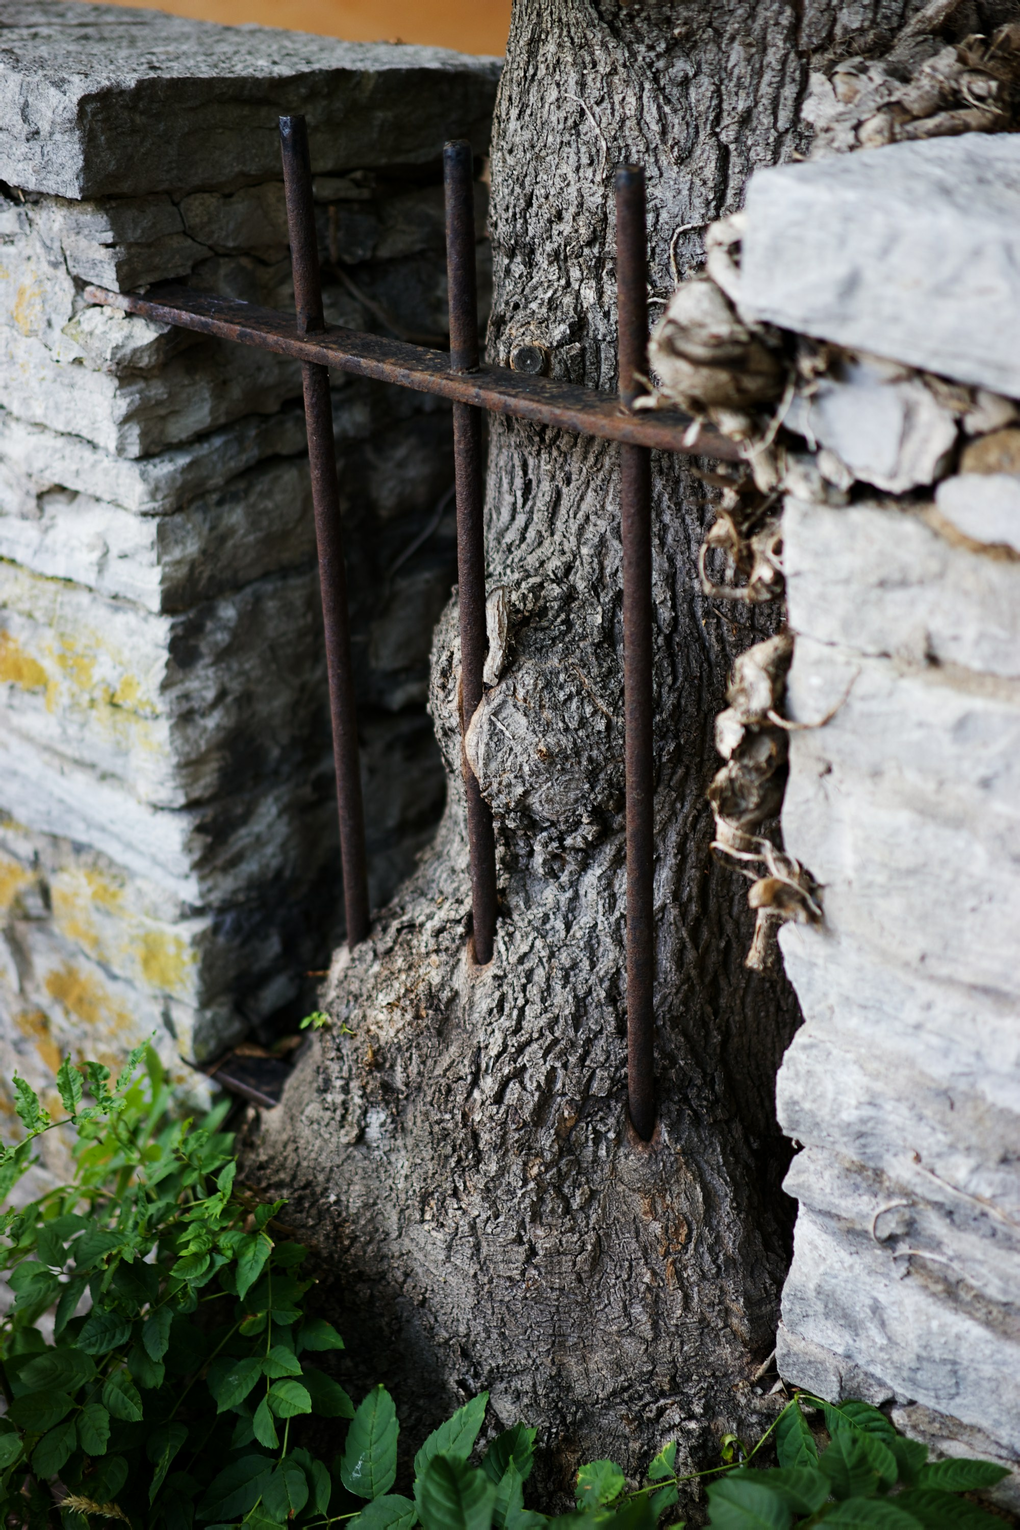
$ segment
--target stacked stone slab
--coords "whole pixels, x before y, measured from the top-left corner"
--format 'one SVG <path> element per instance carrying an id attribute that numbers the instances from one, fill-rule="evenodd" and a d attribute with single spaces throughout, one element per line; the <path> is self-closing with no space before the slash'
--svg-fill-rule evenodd
<path id="1" fill-rule="evenodd" d="M 786 1186 L 799 1202 L 794 1262 L 784 1293 L 778 1356 L 782 1376 L 823 1395 L 891 1402 L 897 1423 L 946 1452 L 1020 1460 L 1020 972 L 1016 957 L 1020 896 L 1020 428 L 1020 146 L 1018 138 L 970 136 L 893 147 L 763 172 L 750 183 L 740 291 L 745 315 L 851 348 L 858 358 L 795 405 L 790 422 L 818 453 L 820 493 L 787 501 L 782 529 L 790 623 L 797 637 L 789 682 L 790 769 L 782 820 L 785 846 L 822 884 L 824 924 L 787 926 L 781 945 L 806 1018 L 779 1073 L 779 1119 L 800 1147 Z M 1015 1478 L 995 1491 L 1015 1507 L 1020 1500 Z"/>
<path id="2" fill-rule="evenodd" d="M 127 291 L 170 279 L 276 307 L 293 307 L 276 122 L 281 111 L 305 112 L 309 125 L 329 318 L 361 328 L 438 340 L 446 329 L 440 154 L 445 138 L 467 135 L 484 154 L 499 64 L 433 49 L 356 45 L 258 28 L 232 29 L 112 7 L 11 0 L 0 18 L 0 664 L 0 1055 L 5 1082 L 16 1069 L 45 1092 L 63 1052 L 115 1060 L 151 1033 L 178 1080 L 241 1033 L 292 1015 L 336 937 L 340 905 L 333 776 L 299 370 L 288 361 L 86 304 L 86 283 Z M 383 900 L 425 841 L 442 805 L 443 776 L 425 707 L 430 632 L 453 579 L 449 413 L 425 398 L 335 377 L 334 404 L 352 591 L 373 901 Z"/>

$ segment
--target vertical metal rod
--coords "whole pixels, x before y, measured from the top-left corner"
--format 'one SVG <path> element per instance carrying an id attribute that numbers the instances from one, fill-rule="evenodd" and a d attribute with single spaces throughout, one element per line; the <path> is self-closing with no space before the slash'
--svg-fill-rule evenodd
<path id="1" fill-rule="evenodd" d="M 303 365 L 303 390 L 316 531 L 335 763 L 347 937 L 351 949 L 366 937 L 370 926 L 364 824 L 355 697 L 352 668 L 346 576 L 328 368 L 307 363 Z M 280 116 L 281 143 L 296 306 L 300 333 L 309 334 L 324 330 L 324 323 L 307 131 L 304 116 Z"/>
<path id="2" fill-rule="evenodd" d="M 654 949 L 654 822 L 650 451 L 642 446 L 620 446 L 623 571 L 627 905 L 628 1108 L 631 1122 L 640 1139 L 651 1140 L 656 1122 L 653 1027 Z M 647 245 L 644 173 L 638 166 L 620 166 L 615 176 L 616 214 L 619 392 L 628 406 L 642 390 L 641 378 L 647 374 Z"/>
<path id="3" fill-rule="evenodd" d="M 456 496 L 461 674 L 460 712 L 462 740 L 483 694 L 483 673 L 487 650 L 484 536 L 484 469 L 480 410 L 457 402 L 453 406 Z M 479 365 L 475 252 L 473 152 L 469 143 L 455 140 L 444 147 L 451 371 L 474 371 Z M 491 961 L 496 915 L 495 847 L 492 815 L 465 755 L 462 742 L 462 766 L 467 802 L 474 956 L 481 966 Z"/>

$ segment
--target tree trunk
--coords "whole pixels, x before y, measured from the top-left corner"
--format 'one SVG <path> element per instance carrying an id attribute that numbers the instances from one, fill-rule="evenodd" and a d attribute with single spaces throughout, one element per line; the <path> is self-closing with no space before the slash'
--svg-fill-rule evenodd
<path id="1" fill-rule="evenodd" d="M 501 904 L 494 960 L 482 970 L 469 960 L 467 859 L 456 713 L 458 651 L 454 608 L 441 620 L 434 647 L 432 707 L 450 778 L 450 804 L 434 848 L 352 960 L 338 958 L 329 989 L 333 1025 L 300 1062 L 283 1102 L 251 1145 L 249 1173 L 291 1198 L 291 1218 L 311 1233 L 333 1278 L 325 1297 L 349 1344 L 345 1380 L 356 1390 L 383 1379 L 395 1395 L 409 1446 L 463 1398 L 487 1386 L 502 1427 L 520 1418 L 541 1428 L 540 1491 L 567 1490 L 578 1461 L 607 1455 L 637 1473 L 665 1438 L 680 1438 L 680 1462 L 712 1465 L 721 1430 L 753 1431 L 763 1406 L 751 1378 L 772 1349 L 791 1215 L 779 1186 L 787 1154 L 772 1111 L 774 1074 L 799 1017 L 790 988 L 743 967 L 753 928 L 740 882 L 712 862 L 705 789 L 716 766 L 712 728 L 734 655 L 775 628 L 781 612 L 724 605 L 701 595 L 696 564 L 710 493 L 678 458 L 655 457 L 654 524 L 658 1135 L 646 1148 L 626 1129 L 621 567 L 616 448 L 521 422 L 494 421 L 491 431 L 487 531 L 488 578 L 504 619 L 469 747 L 496 822 Z M 542 347 L 552 374 L 609 390 L 616 386 L 612 173 L 620 160 L 642 162 L 648 176 L 652 292 L 661 297 L 701 259 L 703 223 L 739 206 L 747 174 L 799 147 L 798 107 L 817 56 L 882 51 L 916 0 L 721 0 L 712 8 L 697 0 L 517 0 L 491 158 L 495 292 L 489 358 L 504 365 L 520 343 Z"/>

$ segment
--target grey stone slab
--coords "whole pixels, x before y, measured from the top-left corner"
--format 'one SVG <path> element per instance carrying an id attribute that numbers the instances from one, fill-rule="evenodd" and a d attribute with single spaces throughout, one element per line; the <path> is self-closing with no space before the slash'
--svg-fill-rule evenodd
<path id="1" fill-rule="evenodd" d="M 154 613 L 175 612 L 240 588 L 268 574 L 312 563 L 316 554 L 308 464 L 303 456 L 266 461 L 193 499 L 171 514 L 140 516 L 120 506 L 71 490 L 38 485 L 0 456 L 0 557 L 45 578 L 71 581 L 106 596 L 131 601 Z"/>
<path id="2" fill-rule="evenodd" d="M 795 632 L 869 654 L 891 654 L 922 663 L 932 659 L 1002 676 L 1020 676 L 1020 561 L 1004 561 L 952 544 L 924 521 L 917 505 L 900 508 L 863 504 L 834 508 L 788 498 L 783 519 L 785 572 L 790 623 Z"/>
<path id="3" fill-rule="evenodd" d="M 1020 1347 L 1014 1334 L 1007 1334 L 983 1323 L 981 1305 L 967 1300 L 959 1285 L 957 1299 L 947 1298 L 945 1283 L 933 1262 L 925 1268 L 918 1261 L 892 1260 L 888 1252 L 871 1240 L 847 1240 L 833 1221 L 802 1208 L 796 1228 L 794 1259 L 782 1298 L 783 1324 L 793 1333 L 886 1382 L 894 1395 L 920 1403 L 982 1429 L 1014 1451 L 1020 1450 Z"/>
<path id="4" fill-rule="evenodd" d="M 315 170 L 324 174 L 386 164 L 418 164 L 435 160 L 449 136 L 466 136 L 485 152 L 499 62 L 434 48 L 352 43 L 258 27 L 231 28 L 145 11 L 50 0 L 7 0 L 0 18 L 0 178 L 22 189 L 74 198 L 227 188 L 279 176 L 278 114 L 303 111 L 308 118 Z"/>
<path id="5" fill-rule="evenodd" d="M 66 489 L 143 515 L 171 513 L 200 494 L 214 492 L 240 473 L 269 456 L 301 454 L 305 448 L 305 424 L 300 404 L 270 415 L 248 415 L 183 446 L 176 446 L 142 458 L 123 458 L 77 436 L 23 420 L 0 407 L 0 454 L 12 474 L 23 481 L 19 492 L 26 514 L 37 515 L 34 502 L 49 489 Z M 18 493 L 9 474 L 8 493 Z"/>
<path id="6" fill-rule="evenodd" d="M 751 178 L 746 197 L 747 225 L 742 254 L 740 301 L 744 314 L 1011 395 L 1020 394 L 1020 139 L 1015 135 L 969 134 L 890 146 L 844 156 L 761 170 Z"/>
<path id="7" fill-rule="evenodd" d="M 935 498 L 938 511 L 965 536 L 979 542 L 1009 548 L 1020 554 L 1020 477 L 1005 473 L 963 473 L 945 479 L 937 486 Z"/>

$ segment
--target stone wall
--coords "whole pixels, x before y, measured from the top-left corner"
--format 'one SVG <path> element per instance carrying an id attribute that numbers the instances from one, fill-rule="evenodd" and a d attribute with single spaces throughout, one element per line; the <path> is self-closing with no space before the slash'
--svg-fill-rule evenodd
<path id="1" fill-rule="evenodd" d="M 185 1089 L 199 1063 L 251 1028 L 263 1036 L 310 1005 L 309 970 L 326 966 L 341 916 L 335 802 L 299 372 L 292 362 L 84 304 L 86 283 L 130 291 L 169 278 L 274 307 L 293 307 L 276 122 L 281 110 L 308 115 L 329 319 L 356 327 L 439 341 L 447 329 L 440 150 L 447 136 L 469 136 L 484 155 L 499 64 L 433 49 L 349 44 L 257 28 L 232 29 L 111 7 L 13 0 L 0 17 L 0 777 L 0 1056 L 5 1082 L 16 1069 L 45 1092 L 62 1052 L 114 1060 L 149 1033 Z M 442 806 L 443 775 L 425 706 L 430 633 L 454 578 L 450 414 L 431 399 L 334 376 L 334 408 L 351 582 L 373 903 L 384 900 L 429 835 Z"/>
<path id="2" fill-rule="evenodd" d="M 1020 1462 L 1020 989 L 1016 953 L 1020 900 L 1020 386 L 1020 138 L 971 136 L 880 149 L 761 173 L 749 185 L 739 287 L 740 314 L 837 345 L 803 352 L 817 376 L 789 402 L 784 422 L 803 447 L 783 517 L 783 565 L 794 652 L 787 688 L 791 769 L 782 814 L 783 844 L 817 882 L 824 920 L 787 923 L 780 944 L 806 1017 L 778 1077 L 779 1119 L 799 1147 L 786 1186 L 799 1202 L 794 1261 L 785 1289 L 777 1360 L 783 1378 L 825 1395 L 891 1403 L 895 1422 L 943 1451 Z M 1003 1502 L 1020 1505 L 1016 1477 L 995 1491 Z"/>

